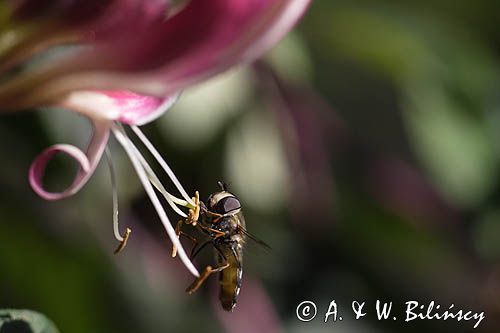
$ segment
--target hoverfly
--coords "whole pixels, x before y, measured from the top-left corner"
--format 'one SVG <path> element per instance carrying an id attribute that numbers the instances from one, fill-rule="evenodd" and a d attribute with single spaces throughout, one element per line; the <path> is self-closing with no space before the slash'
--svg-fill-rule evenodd
<path id="1" fill-rule="evenodd" d="M 195 199 L 197 206 L 195 210 L 190 210 L 190 214 L 187 220 L 179 222 L 176 229 L 177 235 L 184 235 L 195 242 L 190 258 L 194 258 L 206 245 L 210 244 L 215 248 L 217 267 L 207 266 L 200 275 L 186 290 L 189 294 L 194 293 L 212 273 L 219 273 L 219 281 L 220 291 L 219 298 L 223 309 L 227 311 L 233 311 L 240 291 L 242 279 L 242 266 L 243 248 L 247 237 L 269 249 L 268 245 L 249 234 L 246 230 L 241 205 L 237 197 L 228 191 L 227 185 L 219 181 L 220 191 L 211 194 L 205 204 L 199 201 L 198 192 Z M 183 223 L 190 224 L 196 227 L 203 233 L 208 236 L 208 240 L 199 246 L 196 239 L 184 233 L 180 229 Z M 175 247 L 171 255 L 175 256 Z"/>

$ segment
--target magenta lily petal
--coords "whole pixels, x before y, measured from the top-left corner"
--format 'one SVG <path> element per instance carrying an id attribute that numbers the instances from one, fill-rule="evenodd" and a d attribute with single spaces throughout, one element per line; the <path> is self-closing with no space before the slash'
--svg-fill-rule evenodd
<path id="1" fill-rule="evenodd" d="M 310 0 L 196 0 L 190 2 L 179 12 L 173 16 L 163 20 L 153 20 L 141 27 L 149 27 L 146 34 L 142 28 L 116 39 L 98 43 L 93 48 L 61 60 L 58 64 L 51 64 L 28 76 L 22 75 L 0 88 L 0 99 L 4 108 L 17 109 L 48 103 L 76 90 L 121 90 L 125 89 L 140 93 L 162 97 L 171 95 L 195 83 L 202 81 L 227 69 L 236 64 L 253 61 L 271 47 L 290 30 L 308 7 Z M 26 91 L 30 91 L 29 98 L 24 98 Z"/>
<path id="2" fill-rule="evenodd" d="M 151 96 L 141 95 L 128 91 L 112 91 L 110 92 L 103 92 L 103 94 L 113 100 L 115 106 L 119 109 L 120 114 L 117 120 L 125 124 L 141 126 L 156 119 L 173 106 L 178 99 L 178 95 L 170 96 L 162 99 Z"/>
<path id="3" fill-rule="evenodd" d="M 103 153 L 109 137 L 109 125 L 104 123 L 95 123 L 94 132 L 90 142 L 86 153 L 84 153 L 78 148 L 72 145 L 62 144 L 55 145 L 45 150 L 35 159 L 30 168 L 29 173 L 29 181 L 32 188 L 38 195 L 47 200 L 59 200 L 71 196 L 80 190 L 85 184 L 93 173 L 99 162 Z M 74 159 L 79 165 L 79 170 L 75 178 L 70 186 L 62 192 L 50 192 L 45 190 L 43 184 L 43 178 L 47 164 L 55 155 L 60 153 L 65 154 Z"/>
<path id="4" fill-rule="evenodd" d="M 127 61 L 120 65 L 136 70 L 162 70 L 161 78 L 170 83 L 175 79 L 185 79 L 190 76 L 192 81 L 197 81 L 226 69 L 234 64 L 254 60 L 280 40 L 295 24 L 309 5 L 310 0 L 248 0 L 244 1 L 226 0 L 191 0 L 183 10 L 163 23 L 147 36 L 135 35 L 136 40 L 123 45 L 110 45 L 116 49 L 101 53 L 113 55 L 108 61 L 112 61 L 118 66 L 115 55 L 127 50 L 127 57 L 121 57 Z"/>
<path id="5" fill-rule="evenodd" d="M 25 29 L 18 29 L 15 40 L 6 48 L 0 52 L 0 71 L 4 72 L 16 65 L 28 60 L 34 56 L 45 52 L 60 45 L 65 45 L 107 43 L 116 43 L 128 36 L 136 34 L 140 36 L 146 34 L 165 19 L 169 2 L 165 0 L 71 0 L 21 0 L 10 3 L 11 16 L 6 27 L 25 27 Z"/>
<path id="6" fill-rule="evenodd" d="M 100 19 L 92 23 L 91 28 L 96 42 L 115 43 L 126 42 L 132 35 L 140 36 L 144 34 L 149 34 L 151 30 L 164 21 L 168 13 L 170 1 L 164 0 L 114 0 L 112 5 Z"/>
<path id="7" fill-rule="evenodd" d="M 82 1 L 46 0 L 18 0 L 13 2 L 12 6 L 13 10 L 12 16 L 14 20 L 22 21 L 42 19 L 63 20 L 69 23 L 74 24 L 84 21 L 93 20 L 104 12 L 107 6 L 114 2 L 114 0 L 97 1 L 97 0 Z"/>
<path id="8" fill-rule="evenodd" d="M 182 57 L 181 62 L 187 64 L 183 71 L 174 71 L 172 76 L 177 78 L 190 76 L 194 74 L 189 68 L 193 66 L 198 69 L 198 80 L 223 70 L 237 63 L 253 61 L 278 42 L 296 23 L 305 11 L 309 4 L 310 0 L 261 0 L 241 1 L 219 0 L 217 1 L 204 1 L 204 4 L 192 2 L 192 15 L 202 21 L 199 26 L 190 29 L 190 38 L 198 42 L 196 35 L 203 28 L 203 24 L 211 25 L 211 31 L 196 49 L 192 49 Z M 193 17 L 185 16 L 179 19 L 179 25 L 187 25 Z M 215 17 L 211 21 L 210 16 Z"/>
<path id="9" fill-rule="evenodd" d="M 92 119 L 114 120 L 129 125 L 143 125 L 159 117 L 171 107 L 178 100 L 178 94 L 162 98 L 151 96 L 137 94 L 129 91 L 78 91 L 70 94 L 59 102 L 58 106 L 80 113 Z"/>
<path id="10" fill-rule="evenodd" d="M 106 49 L 94 51 L 89 57 L 94 57 L 99 54 L 107 54 L 109 58 L 105 61 L 113 64 L 116 69 L 132 71 L 147 71 L 155 76 L 148 76 L 146 81 L 139 75 L 132 81 L 127 83 L 132 85 L 131 89 L 145 93 L 163 95 L 178 91 L 223 71 L 236 64 L 253 61 L 282 38 L 294 25 L 305 11 L 309 4 L 310 0 L 248 0 L 244 1 L 226 0 L 191 0 L 183 10 L 166 21 L 147 36 L 135 36 L 136 40 L 129 40 L 123 45 L 108 45 Z M 116 54 L 127 54 L 119 64 Z M 160 84 L 155 86 L 150 83 L 152 78 Z M 95 59 L 85 59 L 90 63 Z M 97 59 L 102 63 L 103 59 Z"/>
<path id="11" fill-rule="evenodd" d="M 168 6 L 169 1 L 165 0 L 75 0 L 69 1 L 65 0 L 18 0 L 13 2 L 10 6 L 12 11 L 11 19 L 16 22 L 38 21 L 37 24 L 44 20 L 53 26 L 71 30 L 90 31 L 100 39 L 112 33 L 116 36 L 125 29 L 136 29 L 143 23 L 147 21 L 153 21 L 165 16 Z"/>

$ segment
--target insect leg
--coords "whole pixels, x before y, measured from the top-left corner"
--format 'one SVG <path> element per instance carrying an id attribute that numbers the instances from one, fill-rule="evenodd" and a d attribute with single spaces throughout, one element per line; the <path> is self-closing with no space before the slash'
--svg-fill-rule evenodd
<path id="1" fill-rule="evenodd" d="M 209 265 L 205 269 L 201 274 L 186 290 L 189 294 L 191 294 L 195 292 L 204 282 L 209 276 L 213 273 L 219 272 L 229 267 L 230 265 L 228 262 L 226 257 L 219 247 L 215 245 L 215 249 L 217 250 L 221 257 L 223 261 L 223 262 L 219 267 L 213 268 Z M 207 244 L 208 242 L 204 244 L 203 245 L 203 246 Z"/>
<path id="2" fill-rule="evenodd" d="M 194 242 L 194 246 L 195 248 L 198 243 L 197 239 L 181 231 L 181 228 L 185 221 L 181 220 L 177 223 L 175 230 L 175 231 L 177 238 L 179 238 L 181 234 L 182 235 Z M 172 257 L 175 257 L 177 253 L 177 249 L 175 245 L 173 245 L 172 248 Z"/>
<path id="3" fill-rule="evenodd" d="M 222 231 L 217 230 L 209 227 L 204 226 L 200 224 L 199 226 L 203 229 L 207 231 L 212 234 L 212 237 L 217 238 L 221 237 L 226 235 L 226 233 Z"/>
<path id="4" fill-rule="evenodd" d="M 189 258 L 191 259 L 191 260 L 195 258 L 202 249 L 208 244 L 212 243 L 212 240 L 207 240 L 209 241 L 204 242 L 201 246 L 197 248 L 197 244 L 193 247 Z M 196 252 L 195 250 L 196 248 Z"/>
<path id="5" fill-rule="evenodd" d="M 191 294 L 198 290 L 199 288 L 212 273 L 220 272 L 221 271 L 229 267 L 229 263 L 226 263 L 218 267 L 214 268 L 210 267 L 212 266 L 207 266 L 201 274 L 186 290 L 189 294 Z"/>
<path id="6" fill-rule="evenodd" d="M 175 231 L 176 235 L 178 239 L 180 238 L 182 223 L 183 225 L 183 220 L 179 220 L 176 226 Z M 175 244 L 173 244 L 172 249 L 172 258 L 176 257 L 177 252 L 177 248 Z"/>
<path id="7" fill-rule="evenodd" d="M 214 238 L 205 242 L 198 248 L 197 247 L 197 240 L 195 246 L 193 247 L 191 252 L 190 255 L 190 259 L 194 259 L 203 248 L 208 244 L 213 243 L 213 239 L 214 240 L 225 235 L 225 233 L 217 230 L 205 227 L 202 227 L 201 225 L 199 226 L 205 229 L 213 232 L 217 232 L 217 233 L 214 237 L 213 235 Z M 219 252 L 221 250 L 216 247 Z"/>
<path id="8" fill-rule="evenodd" d="M 195 203 L 195 207 L 190 209 L 189 208 L 189 213 L 187 218 L 183 221 L 184 220 L 180 220 L 177 224 L 175 231 L 178 239 L 181 234 L 182 234 L 197 244 L 197 240 L 190 236 L 182 232 L 181 229 L 183 223 L 190 224 L 193 226 L 196 226 L 198 222 L 201 206 L 200 208 L 199 192 L 197 191 L 195 192 L 195 196 L 193 199 Z M 172 250 L 172 257 L 175 257 L 177 253 L 177 249 L 175 245 L 173 245 Z"/>

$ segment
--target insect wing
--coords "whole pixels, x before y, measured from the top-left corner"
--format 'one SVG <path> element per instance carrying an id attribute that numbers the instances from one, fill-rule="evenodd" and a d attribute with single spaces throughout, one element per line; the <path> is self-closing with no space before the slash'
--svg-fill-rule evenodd
<path id="1" fill-rule="evenodd" d="M 244 227 L 240 226 L 239 227 L 239 232 L 245 236 L 256 244 L 264 248 L 269 251 L 271 248 L 268 244 L 263 241 L 259 239 L 255 236 L 248 232 Z"/>

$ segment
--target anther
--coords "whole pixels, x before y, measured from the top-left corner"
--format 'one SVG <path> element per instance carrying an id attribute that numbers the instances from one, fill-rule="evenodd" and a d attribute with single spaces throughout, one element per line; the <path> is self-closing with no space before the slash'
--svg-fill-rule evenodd
<path id="1" fill-rule="evenodd" d="M 126 230 L 123 236 L 122 235 L 122 239 L 120 242 L 118 246 L 114 252 L 114 254 L 118 254 L 119 253 L 124 249 L 127 244 L 127 242 L 131 232 L 131 230 L 130 228 L 126 228 Z"/>
<path id="2" fill-rule="evenodd" d="M 188 217 L 186 221 L 187 224 L 191 224 L 196 227 L 199 218 L 200 212 L 200 206 L 199 193 L 197 190 L 195 193 L 195 197 L 192 198 L 195 204 L 194 208 L 189 209 L 189 212 Z"/>

